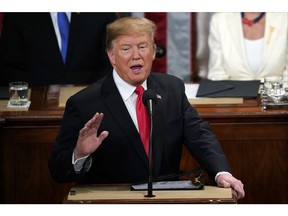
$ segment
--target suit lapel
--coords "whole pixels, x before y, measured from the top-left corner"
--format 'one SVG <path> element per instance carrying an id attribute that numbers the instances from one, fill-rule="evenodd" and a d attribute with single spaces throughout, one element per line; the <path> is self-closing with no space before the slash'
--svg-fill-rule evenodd
<path id="1" fill-rule="evenodd" d="M 145 151 L 139 134 L 133 122 L 118 90 L 113 79 L 112 73 L 107 76 L 107 77 L 103 84 L 103 90 L 104 102 L 111 115 L 113 118 L 117 123 L 121 129 L 123 133 L 127 136 L 127 142 L 130 142 L 134 149 L 148 169 L 148 158 Z"/>
<path id="2" fill-rule="evenodd" d="M 76 39 L 79 33 L 81 33 L 81 29 L 79 29 L 79 26 L 82 27 L 79 24 L 80 20 L 79 18 L 80 18 L 78 13 L 71 13 L 70 26 L 69 34 L 68 45 L 67 55 L 66 60 L 66 64 L 68 63 L 71 55 L 71 53 L 74 49 L 75 50 L 73 46 L 76 44 L 77 39 Z"/>
<path id="3" fill-rule="evenodd" d="M 122 132 L 126 135 L 128 140 L 131 144 L 141 159 L 148 169 L 148 158 L 146 154 L 139 134 L 133 122 L 117 88 L 113 79 L 112 73 L 107 76 L 107 77 L 103 85 L 103 90 L 104 102 L 107 108 L 119 126 L 122 130 Z M 167 97 L 165 92 L 160 88 L 158 86 L 152 76 L 149 76 L 147 83 L 149 89 L 154 90 L 161 98 L 157 103 L 154 109 L 153 120 L 153 139 L 152 137 L 153 144 L 152 148 L 153 156 L 153 171 L 156 176 L 159 173 L 161 165 L 161 160 L 163 152 L 164 141 L 163 138 L 166 130 L 164 122 L 166 118 L 165 115 L 165 102 Z"/>
<path id="4" fill-rule="evenodd" d="M 283 23 L 279 23 L 279 20 L 275 21 L 274 16 L 270 16 L 270 14 L 266 12 L 265 32 L 264 35 L 265 42 L 264 40 L 263 49 L 263 55 L 262 64 L 260 70 L 261 72 L 265 66 L 266 63 L 271 61 L 269 61 L 269 59 L 271 56 L 272 51 L 275 47 L 275 42 L 276 42 L 279 35 L 279 33 L 281 30 L 281 24 Z"/>
<path id="5" fill-rule="evenodd" d="M 229 26 L 230 26 L 229 31 L 231 35 L 232 40 L 231 43 L 232 43 L 236 46 L 236 50 L 239 50 L 239 58 L 243 60 L 246 68 L 250 68 L 249 67 L 247 56 L 245 50 L 244 39 L 244 35 L 242 27 L 241 14 L 239 13 L 233 13 L 233 15 L 229 20 L 228 18 Z"/>
<path id="6" fill-rule="evenodd" d="M 62 60 L 61 53 L 59 48 L 57 39 L 50 13 L 43 13 L 38 16 L 36 13 L 35 18 L 35 29 L 37 29 L 39 35 L 41 35 L 41 39 L 40 37 L 38 41 L 40 47 L 43 47 L 44 50 L 50 50 L 48 51 L 54 53 L 55 56 L 58 56 L 59 62 L 63 62 Z M 43 24 L 39 26 L 39 23 L 41 23 Z"/>

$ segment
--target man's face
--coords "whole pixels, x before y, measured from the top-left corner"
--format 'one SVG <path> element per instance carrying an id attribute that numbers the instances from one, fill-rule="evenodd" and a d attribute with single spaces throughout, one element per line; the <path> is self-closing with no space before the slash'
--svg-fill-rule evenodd
<path id="1" fill-rule="evenodd" d="M 139 35 L 121 36 L 115 39 L 112 43 L 112 48 L 107 51 L 110 61 L 112 65 L 122 79 L 132 85 L 136 86 L 142 84 L 145 79 L 149 76 L 151 69 L 153 61 L 155 58 L 155 47 L 150 38 L 148 33 L 143 35 Z"/>

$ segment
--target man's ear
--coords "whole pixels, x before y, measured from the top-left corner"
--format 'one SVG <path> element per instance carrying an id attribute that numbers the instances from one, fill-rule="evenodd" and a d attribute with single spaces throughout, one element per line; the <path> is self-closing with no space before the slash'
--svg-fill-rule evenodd
<path id="1" fill-rule="evenodd" d="M 153 51 L 153 60 L 155 60 L 156 55 L 156 51 L 157 47 L 155 43 L 154 42 Z"/>
<path id="2" fill-rule="evenodd" d="M 113 67 L 115 66 L 115 57 L 114 53 L 111 49 L 107 49 L 106 51 L 109 58 L 110 62 Z"/>

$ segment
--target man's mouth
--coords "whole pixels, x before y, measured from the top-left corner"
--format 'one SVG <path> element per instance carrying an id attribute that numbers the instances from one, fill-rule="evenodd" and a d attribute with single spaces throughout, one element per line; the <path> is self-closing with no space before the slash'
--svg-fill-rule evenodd
<path id="1" fill-rule="evenodd" d="M 130 67 L 133 72 L 135 72 L 140 71 L 143 66 L 141 65 L 134 65 Z"/>

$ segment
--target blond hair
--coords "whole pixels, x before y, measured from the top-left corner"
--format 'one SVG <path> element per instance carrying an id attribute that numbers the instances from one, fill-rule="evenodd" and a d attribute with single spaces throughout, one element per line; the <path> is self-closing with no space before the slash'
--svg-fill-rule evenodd
<path id="1" fill-rule="evenodd" d="M 154 39 L 156 31 L 156 27 L 155 23 L 150 20 L 146 18 L 132 17 L 123 17 L 125 18 L 120 18 L 116 20 L 108 25 L 107 24 L 106 33 L 107 33 L 106 38 L 106 46 L 108 49 L 112 48 L 112 43 L 117 37 L 125 35 L 135 35 L 133 34 L 139 35 L 147 33 L 150 34 L 152 44 L 154 44 Z"/>

